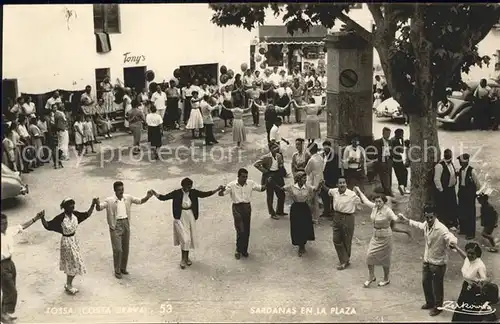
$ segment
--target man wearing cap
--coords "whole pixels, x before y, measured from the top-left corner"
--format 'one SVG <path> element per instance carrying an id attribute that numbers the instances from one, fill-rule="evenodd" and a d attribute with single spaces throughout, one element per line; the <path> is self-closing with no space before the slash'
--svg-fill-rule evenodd
<path id="1" fill-rule="evenodd" d="M 153 195 L 153 191 L 148 191 L 146 196 L 144 198 L 140 199 L 124 193 L 124 185 L 122 181 L 117 181 L 112 185 L 116 195 L 114 195 L 105 199 L 103 203 L 100 203 L 99 198 L 97 198 L 96 210 L 101 211 L 105 209 L 107 214 L 107 220 L 110 232 L 112 248 L 113 249 L 114 271 L 116 279 L 121 279 L 123 275 L 128 275 L 127 267 L 129 251 L 130 231 L 130 225 L 129 221 L 131 214 L 131 208 L 132 204 L 142 205 L 149 200 Z"/>
<path id="2" fill-rule="evenodd" d="M 471 240 L 475 238 L 476 226 L 476 192 L 481 188 L 475 169 L 470 166 L 469 163 L 470 155 L 466 153 L 459 156 L 458 158 L 461 168 L 457 173 L 458 175 L 458 213 L 460 234 L 466 235 L 467 240 Z"/>
<path id="3" fill-rule="evenodd" d="M 437 193 L 436 194 L 436 209 L 439 221 L 452 230 L 455 230 L 458 225 L 457 212 L 458 206 L 455 188 L 457 180 L 455 167 L 452 161 L 452 152 L 449 148 L 444 151 L 444 158 L 434 168 L 434 182 Z"/>

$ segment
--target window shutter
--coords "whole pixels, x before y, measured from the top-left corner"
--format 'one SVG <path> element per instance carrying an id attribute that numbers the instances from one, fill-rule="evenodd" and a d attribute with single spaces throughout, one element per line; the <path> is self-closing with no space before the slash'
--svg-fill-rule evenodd
<path id="1" fill-rule="evenodd" d="M 106 20 L 107 25 L 106 32 L 111 33 L 120 33 L 120 15 L 119 4 L 104 4 L 105 8 Z"/>
<path id="2" fill-rule="evenodd" d="M 102 4 L 93 4 L 93 9 L 94 27 L 94 31 L 97 32 L 103 32 L 105 28 L 103 27 L 105 26 L 104 19 L 104 11 L 103 9 L 104 5 Z"/>

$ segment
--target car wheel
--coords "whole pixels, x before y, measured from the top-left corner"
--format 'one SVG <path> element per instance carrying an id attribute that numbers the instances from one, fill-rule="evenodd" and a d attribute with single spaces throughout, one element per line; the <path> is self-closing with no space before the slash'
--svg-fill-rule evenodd
<path id="1" fill-rule="evenodd" d="M 447 115 L 452 111 L 453 107 L 454 106 L 452 102 L 448 101 L 446 105 L 439 103 L 438 106 L 437 113 L 439 117 L 443 117 Z"/>

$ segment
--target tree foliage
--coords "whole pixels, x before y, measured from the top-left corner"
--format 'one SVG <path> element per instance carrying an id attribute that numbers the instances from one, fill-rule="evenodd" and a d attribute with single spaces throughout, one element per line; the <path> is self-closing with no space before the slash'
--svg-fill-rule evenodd
<path id="1" fill-rule="evenodd" d="M 420 82 L 416 82 L 422 65 L 422 54 L 430 55 L 429 69 L 430 79 L 425 88 L 430 89 L 429 95 L 436 101 L 440 99 L 444 90 L 459 69 L 467 73 L 472 65 L 488 64 L 491 58 L 478 54 L 477 45 L 500 20 L 500 5 L 495 3 L 487 4 L 396 4 L 367 4 L 372 14 L 375 26 L 373 34 L 348 17 L 350 4 L 344 3 L 329 3 L 289 4 L 261 3 L 259 4 L 211 4 L 214 13 L 211 21 L 219 26 L 237 26 L 250 30 L 263 23 L 269 8 L 275 16 L 282 16 L 283 22 L 291 35 L 298 30 L 306 31 L 313 25 L 319 24 L 329 28 L 333 27 L 338 20 L 345 23 L 347 27 L 373 43 L 379 54 L 391 93 L 410 114 L 422 114 L 426 110 L 414 104 L 419 91 Z"/>

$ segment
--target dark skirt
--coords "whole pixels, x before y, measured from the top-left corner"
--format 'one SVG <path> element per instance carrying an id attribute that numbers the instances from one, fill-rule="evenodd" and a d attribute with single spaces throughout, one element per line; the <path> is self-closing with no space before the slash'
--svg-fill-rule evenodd
<path id="1" fill-rule="evenodd" d="M 277 99 L 277 106 L 282 107 L 283 107 L 287 106 L 290 101 L 289 97 L 285 95 L 285 96 L 282 97 Z M 291 109 L 289 105 L 282 113 L 279 114 L 282 116 L 290 116 L 291 112 Z"/>
<path id="2" fill-rule="evenodd" d="M 159 126 L 148 126 L 148 140 L 153 147 L 161 147 L 162 145 L 162 127 L 161 125 Z"/>
<path id="3" fill-rule="evenodd" d="M 179 98 L 175 98 L 171 97 L 173 98 L 167 98 L 167 100 L 166 105 L 167 103 L 166 113 L 164 118 L 166 122 L 168 122 L 172 123 L 179 120 L 180 116 L 179 115 Z"/>
<path id="4" fill-rule="evenodd" d="M 470 322 L 468 323 L 485 321 L 488 317 L 492 316 L 490 314 L 484 315 L 480 315 L 480 310 L 485 301 L 481 292 L 481 288 L 475 285 L 468 289 L 469 285 L 464 280 L 460 294 L 457 301 L 457 308 L 456 308 L 452 318 L 452 322 Z M 463 305 L 468 305 L 465 307 L 460 307 Z M 487 311 L 485 308 L 483 311 Z"/>
<path id="5" fill-rule="evenodd" d="M 224 120 L 227 120 L 234 119 L 233 113 L 230 111 L 226 109 L 222 109 L 221 113 L 220 114 L 220 118 Z M 227 108 L 232 108 L 232 103 L 229 101 L 224 101 L 223 105 Z"/>
<path id="6" fill-rule="evenodd" d="M 315 237 L 311 211 L 309 205 L 304 202 L 295 202 L 291 205 L 290 212 L 290 224 L 291 236 L 292 244 L 297 246 L 304 245 L 309 241 L 314 241 Z"/>

